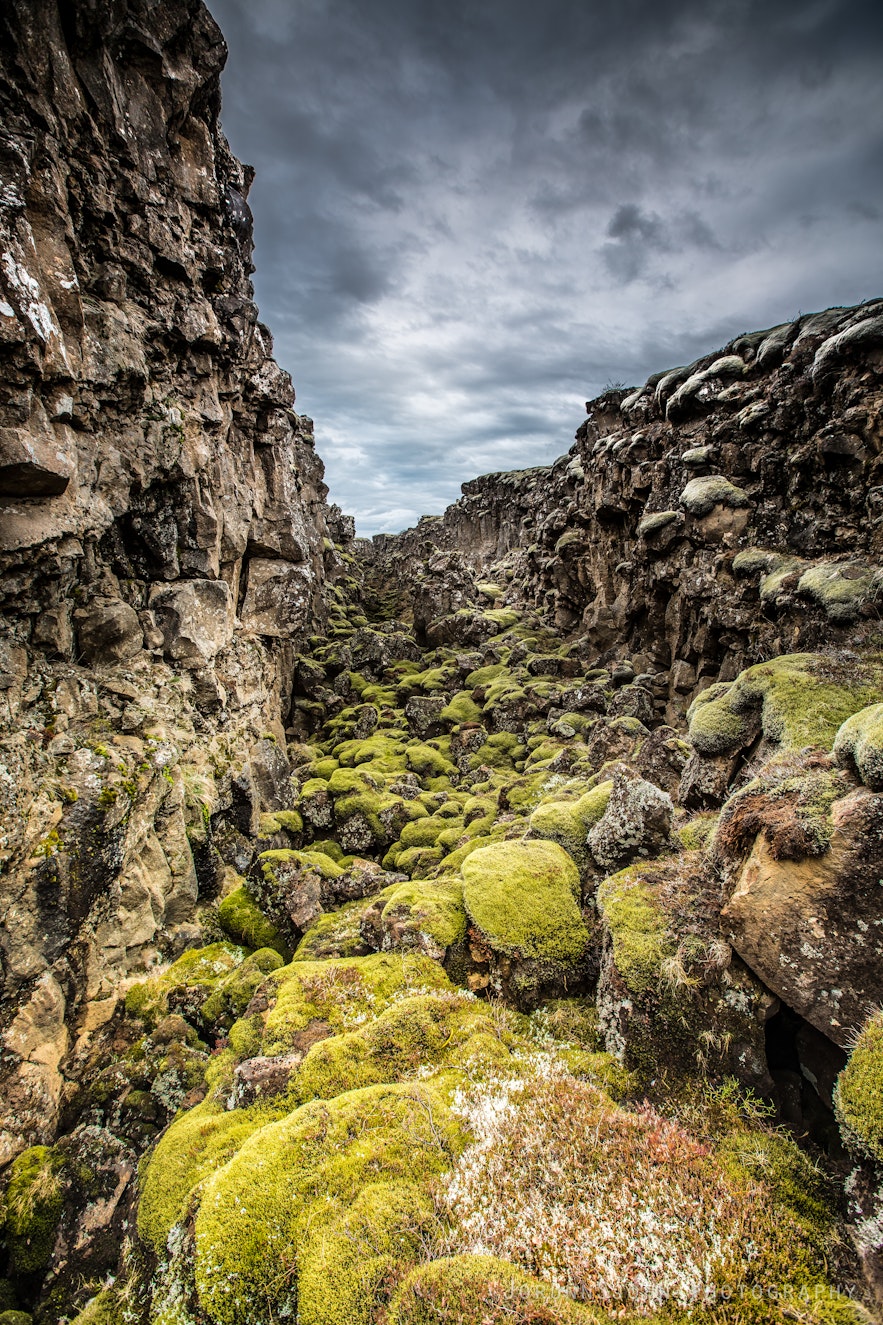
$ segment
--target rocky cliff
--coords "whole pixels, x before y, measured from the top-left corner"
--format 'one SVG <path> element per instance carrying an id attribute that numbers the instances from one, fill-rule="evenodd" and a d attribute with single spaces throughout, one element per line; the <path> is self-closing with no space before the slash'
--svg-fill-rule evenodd
<path id="1" fill-rule="evenodd" d="M 445 578 L 443 552 L 465 560 L 471 582 L 496 580 L 499 605 L 532 601 L 561 632 L 583 636 L 587 654 L 629 657 L 638 673 L 653 671 L 681 712 L 698 684 L 732 679 L 749 662 L 827 641 L 859 645 L 874 633 L 879 614 L 883 450 L 883 301 L 836 308 L 738 338 L 690 365 L 654 374 L 640 389 L 608 392 L 590 403 L 571 451 L 550 467 L 486 476 L 463 484 L 463 498 L 439 517 L 424 518 L 415 529 L 360 544 L 373 602 L 393 593 L 392 606 L 411 610 L 419 631 L 431 620 L 434 637 L 469 634 L 464 618 L 439 628 L 438 619 L 452 614 L 448 601 L 432 602 L 431 580 Z M 407 565 L 427 566 L 416 594 L 401 593 Z M 466 587 L 456 609 L 474 607 L 483 597 Z M 484 574 L 498 562 L 500 574 Z"/>
<path id="2" fill-rule="evenodd" d="M 22 1 L 5 5 L 0 20 L 0 246 L 0 561 L 3 838 L 0 925 L 4 983 L 0 1158 L 5 1163 L 26 1144 L 54 1139 L 71 1090 L 71 1065 L 111 1015 L 125 977 L 192 940 L 196 901 L 218 890 L 225 865 L 214 844 L 231 824 L 248 826 L 286 794 L 285 735 L 297 642 L 324 620 L 322 593 L 336 515 L 327 506 L 310 420 L 296 415 L 291 381 L 272 358 L 272 341 L 252 301 L 250 171 L 233 158 L 217 123 L 225 42 L 197 0 L 79 4 Z"/>
<path id="3" fill-rule="evenodd" d="M 883 1310 L 883 629 L 879 626 L 883 303 L 836 309 L 738 339 L 695 363 L 593 401 L 571 452 L 551 467 L 471 480 L 456 506 L 401 535 L 353 543 L 352 522 L 326 503 L 321 464 L 251 299 L 249 172 L 232 158 L 217 124 L 223 39 L 199 0 L 11 0 L 1 13 L 0 588 L 0 951 L 0 1325 L 262 1325 L 295 1318 L 303 1325 L 638 1325 L 865 1325 Z"/>

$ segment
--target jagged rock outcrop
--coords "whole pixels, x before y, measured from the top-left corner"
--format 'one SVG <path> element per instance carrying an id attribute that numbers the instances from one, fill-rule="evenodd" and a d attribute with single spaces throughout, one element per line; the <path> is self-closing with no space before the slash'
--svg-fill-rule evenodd
<path id="1" fill-rule="evenodd" d="M 259 812 L 288 805 L 285 743 L 298 641 L 323 620 L 322 585 L 341 568 L 331 542 L 352 533 L 326 501 L 310 420 L 294 412 L 294 393 L 252 300 L 250 171 L 233 158 L 218 125 L 224 38 L 200 0 L 106 0 L 88 5 L 12 0 L 0 15 L 0 247 L 0 611 L 0 790 L 3 818 L 0 938 L 3 978 L 0 1161 L 30 1143 L 54 1140 L 70 1096 L 72 1067 L 110 1023 L 127 978 L 193 943 L 196 899 L 218 893 L 236 859 L 236 838 L 256 829 Z"/>
<path id="2" fill-rule="evenodd" d="M 440 517 L 422 520 L 412 531 L 358 543 L 366 572 L 369 602 L 411 606 L 402 567 L 424 565 L 414 597 L 431 593 L 434 548 L 466 559 L 477 582 L 490 581 L 500 607 L 526 602 L 541 604 L 548 620 L 565 633 L 585 636 L 586 650 L 605 658 L 628 657 L 638 672 L 651 672 L 665 681 L 672 712 L 682 712 L 697 686 L 732 678 L 753 660 L 826 643 L 859 644 L 874 634 L 880 581 L 883 371 L 883 302 L 877 300 L 852 308 L 835 308 L 768 330 L 744 335 L 687 367 L 656 374 L 638 390 L 611 390 L 587 405 L 588 415 L 569 454 L 545 468 L 482 477 L 463 485 L 463 497 Z"/>

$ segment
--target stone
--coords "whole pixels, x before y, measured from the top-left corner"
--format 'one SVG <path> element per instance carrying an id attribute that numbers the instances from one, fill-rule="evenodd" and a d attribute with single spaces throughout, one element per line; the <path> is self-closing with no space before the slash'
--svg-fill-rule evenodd
<path id="1" fill-rule="evenodd" d="M 622 770 L 614 774 L 612 794 L 603 816 L 588 833 L 587 842 L 590 852 L 603 872 L 610 873 L 639 858 L 650 858 L 660 853 L 669 845 L 674 808 L 669 794 L 643 779 L 629 777 Z"/>
<path id="2" fill-rule="evenodd" d="M 162 634 L 164 654 L 171 660 L 199 668 L 229 646 L 233 634 L 232 597 L 229 586 L 222 580 L 191 580 L 172 585 L 154 585 L 150 592 L 150 605 Z"/>
<path id="3" fill-rule="evenodd" d="M 78 653 L 87 664 L 106 664 L 124 661 L 135 656 L 143 646 L 143 634 L 137 612 L 121 599 L 98 598 L 85 607 L 77 609 L 74 614 Z"/>
<path id="4" fill-rule="evenodd" d="M 255 633 L 275 638 L 288 638 L 302 631 L 308 620 L 312 604 L 313 578 L 308 567 L 282 560 L 253 557 L 248 560 L 246 593 L 241 615 L 243 627 Z"/>
<path id="5" fill-rule="evenodd" d="M 784 1002 L 840 1046 L 846 1046 L 871 1009 L 883 1001 L 883 904 L 879 879 L 883 878 L 883 798 L 863 788 L 834 802 L 830 814 L 833 835 L 826 853 L 797 860 L 774 859 L 767 839 L 759 836 L 741 870 L 721 916 L 725 933 L 739 955 Z"/>
<path id="6" fill-rule="evenodd" d="M 41 435 L 24 429 L 0 428 L 0 497 L 29 498 L 58 496 L 66 491 L 75 467 L 70 449 L 65 446 L 66 439 L 56 437 L 50 428 Z"/>

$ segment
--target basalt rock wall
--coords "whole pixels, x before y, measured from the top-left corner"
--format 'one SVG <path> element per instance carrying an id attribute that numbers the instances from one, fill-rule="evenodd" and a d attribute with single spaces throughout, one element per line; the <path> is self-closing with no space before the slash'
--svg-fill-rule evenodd
<path id="1" fill-rule="evenodd" d="M 234 158 L 219 127 L 219 77 L 227 52 L 220 32 L 200 0 L 9 1 L 0 12 L 0 606 L 0 791 L 3 819 L 0 925 L 5 1130 L 0 1129 L 0 1160 L 55 1134 L 70 1094 L 73 1063 L 111 1017 L 127 977 L 191 942 L 196 898 L 217 892 L 235 857 L 236 833 L 254 826 L 261 811 L 287 802 L 284 740 L 298 640 L 322 621 L 322 584 L 339 567 L 331 541 L 347 532 L 326 498 L 310 420 L 296 414 L 291 379 L 276 363 L 252 298 L 250 171 Z"/>
<path id="2" fill-rule="evenodd" d="M 675 706 L 701 683 L 730 679 L 753 660 L 828 643 L 866 642 L 877 628 L 880 551 L 883 540 L 883 304 L 878 300 L 854 308 L 835 308 L 739 338 L 688 366 L 656 374 L 640 389 L 609 391 L 587 405 L 587 416 L 569 453 L 549 467 L 485 476 L 463 485 L 463 497 L 440 517 L 424 519 L 412 530 L 359 544 L 375 603 L 408 581 L 401 567 L 423 564 L 406 601 L 420 625 L 426 594 L 458 557 L 468 580 L 490 580 L 498 592 L 497 606 L 535 603 L 561 632 L 585 639 L 585 650 L 607 660 L 630 653 L 638 671 L 663 674 Z M 471 598 L 466 588 L 454 610 L 467 608 Z"/>

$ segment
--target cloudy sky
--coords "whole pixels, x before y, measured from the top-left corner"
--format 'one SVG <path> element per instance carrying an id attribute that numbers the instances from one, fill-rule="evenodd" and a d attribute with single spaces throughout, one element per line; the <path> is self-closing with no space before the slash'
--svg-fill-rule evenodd
<path id="1" fill-rule="evenodd" d="M 223 83 L 223 125 L 235 152 L 259 171 L 250 199 L 255 216 L 257 302 L 275 337 L 277 358 L 294 376 L 299 410 L 312 416 L 333 499 L 356 516 L 359 534 L 397 530 L 457 499 L 461 482 L 480 473 L 546 463 L 568 449 L 587 400 L 612 382 L 630 384 L 716 348 L 738 333 L 883 293 L 883 4 L 872 0 L 207 0 L 231 48 Z"/>

